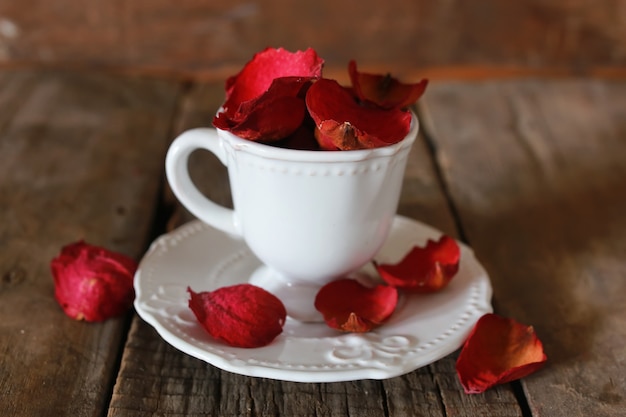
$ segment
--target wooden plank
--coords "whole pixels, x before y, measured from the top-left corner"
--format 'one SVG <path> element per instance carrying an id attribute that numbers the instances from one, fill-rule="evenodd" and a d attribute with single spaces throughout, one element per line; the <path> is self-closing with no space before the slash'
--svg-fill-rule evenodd
<path id="1" fill-rule="evenodd" d="M 144 250 L 151 226 L 151 219 L 159 189 L 159 174 L 178 85 L 164 82 L 62 73 L 28 72 L 0 74 L 0 200 L 0 408 L 3 415 L 35 416 L 39 415 L 100 416 L 108 403 L 126 327 L 124 317 L 97 324 L 89 324 L 68 319 L 56 303 L 49 263 L 64 244 L 83 239 L 138 258 Z"/>
<path id="2" fill-rule="evenodd" d="M 612 69 L 623 68 L 626 63 L 626 31 L 624 6 L 619 0 L 535 0 L 520 2 L 450 0 L 445 2 L 392 0 L 385 1 L 365 0 L 358 3 L 327 0 L 303 0 L 296 3 L 276 0 L 260 2 L 222 0 L 207 2 L 179 0 L 174 8 L 169 1 L 137 0 L 92 2 L 88 5 L 79 0 L 58 0 L 54 2 L 0 2 L 0 65 L 46 65 L 91 68 L 131 68 L 163 73 L 216 74 L 220 78 L 249 59 L 253 54 L 269 45 L 298 49 L 314 46 L 328 61 L 328 67 L 345 71 L 348 59 L 355 58 L 362 65 L 384 67 L 386 71 L 410 72 L 418 68 L 485 65 L 493 67 L 550 68 L 563 69 L 570 73 L 583 73 L 597 66 Z"/>
<path id="3" fill-rule="evenodd" d="M 436 142 L 438 157 L 465 234 L 490 273 L 494 285 L 497 311 L 534 326 L 545 345 L 549 361 L 546 369 L 522 381 L 530 408 L 535 416 L 626 416 L 626 364 L 624 356 L 626 341 L 626 306 L 623 300 L 626 293 L 626 215 L 626 83 L 584 80 L 553 82 L 526 81 L 469 84 L 449 83 L 432 85 L 426 100 L 430 133 Z"/>
<path id="4" fill-rule="evenodd" d="M 304 384 L 245 377 L 222 371 L 179 352 L 165 343 L 146 323 L 137 318 L 133 322 L 112 399 L 108 417 L 166 415 L 170 416 L 183 415 L 232 416 L 238 415 L 359 416 L 394 416 L 417 415 L 440 416 L 452 415 L 447 410 L 465 410 L 459 416 L 521 416 L 521 410 L 510 387 L 506 386 L 494 390 L 492 396 L 473 398 L 460 394 L 462 389 L 450 369 L 454 369 L 454 356 L 441 360 L 445 365 L 426 367 L 404 376 L 383 381 L 359 381 L 342 383 Z M 456 234 L 454 222 L 441 189 L 426 142 L 420 137 L 413 149 L 408 163 L 399 213 L 433 224 L 451 235 Z M 209 126 L 213 115 L 223 99 L 223 83 L 203 84 L 194 86 L 184 99 L 176 131 L 201 126 Z M 205 153 L 197 155 L 190 163 L 192 176 L 200 188 L 221 204 L 230 204 L 226 170 L 219 162 Z M 193 218 L 177 204 L 169 226 L 173 227 Z M 165 199 L 176 204 L 171 196 Z"/>

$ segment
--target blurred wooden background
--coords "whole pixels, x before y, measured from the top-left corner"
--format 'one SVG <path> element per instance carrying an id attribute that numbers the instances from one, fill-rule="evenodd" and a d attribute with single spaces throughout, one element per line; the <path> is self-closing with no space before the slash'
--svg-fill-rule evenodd
<path id="1" fill-rule="evenodd" d="M 283 46 L 292 50 L 314 47 L 327 62 L 327 74 L 341 78 L 349 59 L 355 58 L 362 69 L 388 71 L 405 78 L 427 75 L 437 78 L 468 78 L 519 75 L 585 75 L 620 78 L 626 76 L 626 0 L 474 0 L 298 0 L 176 0 L 0 0 L 0 69 L 30 66 L 131 72 L 200 79 L 221 79 L 235 71 L 257 51 L 267 46 Z"/>

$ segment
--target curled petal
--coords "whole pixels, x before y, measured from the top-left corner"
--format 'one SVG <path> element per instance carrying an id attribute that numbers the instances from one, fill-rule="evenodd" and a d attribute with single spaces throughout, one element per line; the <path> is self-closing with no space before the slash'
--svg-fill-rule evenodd
<path id="1" fill-rule="evenodd" d="M 394 109 L 387 110 L 378 108 L 360 106 L 349 91 L 333 80 L 321 79 L 311 85 L 306 95 L 306 104 L 310 114 L 316 124 L 316 136 L 321 147 L 326 150 L 348 150 L 373 148 L 391 145 L 404 139 L 410 130 L 411 114 L 405 111 Z"/>
<path id="2" fill-rule="evenodd" d="M 222 287 L 216 290 L 197 293 L 188 288 L 190 295 L 189 306 L 204 329 L 213 337 L 235 347 L 252 348 L 264 346 L 272 342 L 282 331 L 286 316 L 286 310 L 282 302 L 272 294 L 262 288 L 249 284 L 240 284 L 232 286 Z"/>
<path id="3" fill-rule="evenodd" d="M 444 235 L 437 241 L 429 240 L 424 248 L 416 246 L 397 264 L 374 264 L 383 280 L 392 286 L 415 292 L 420 292 L 424 293 L 437 291 L 445 287 L 458 272 L 460 257 L 460 248 L 454 239 Z"/>
<path id="4" fill-rule="evenodd" d="M 305 112 L 304 95 L 312 80 L 321 77 L 323 62 L 312 49 L 292 53 L 281 48 L 277 49 L 268 48 L 254 56 L 237 75 L 229 78 L 226 83 L 226 99 L 221 112 L 212 120 L 216 128 L 227 130 L 245 139 L 271 141 L 279 140 L 293 133 L 302 122 Z"/>
<path id="5" fill-rule="evenodd" d="M 229 131 L 239 137 L 250 140 L 271 142 L 285 138 L 295 132 L 301 124 L 305 114 L 305 108 L 304 101 L 300 98 L 288 96 L 281 96 L 270 98 L 264 97 L 256 101 L 254 105 L 249 107 L 247 112 L 236 115 L 236 118 L 231 118 L 225 113 L 219 113 L 214 119 L 213 125 L 220 129 Z"/>
<path id="6" fill-rule="evenodd" d="M 540 369 L 545 363 L 547 359 L 541 342 L 538 338 L 532 326 L 526 326 L 511 319 L 492 314 L 487 314 L 479 319 L 465 343 L 457 360 L 456 367 L 458 376 L 467 394 L 481 393 L 493 386 L 522 378 Z"/>
<path id="7" fill-rule="evenodd" d="M 424 93 L 428 83 L 428 79 L 422 79 L 420 82 L 412 84 L 404 84 L 389 75 L 378 75 L 358 72 L 356 62 L 350 61 L 348 69 L 353 88 L 355 93 L 359 99 L 365 102 L 369 102 L 386 109 L 397 108 L 405 108 L 412 105 L 417 102 Z"/>
<path id="8" fill-rule="evenodd" d="M 133 279 L 137 266 L 137 262 L 127 256 L 81 241 L 62 247 L 61 253 L 50 262 L 51 270 L 55 285 L 55 298 L 66 314 L 71 318 L 93 322 L 102 321 L 125 313 L 131 306 L 134 299 Z"/>
<path id="9" fill-rule="evenodd" d="M 335 329 L 348 332 L 366 332 L 378 326 L 388 319 L 394 311 L 397 304 L 398 294 L 396 288 L 380 285 L 371 288 L 363 285 L 355 280 L 346 278 L 331 282 L 320 289 L 315 300 L 315 308 L 322 313 L 328 326 Z"/>

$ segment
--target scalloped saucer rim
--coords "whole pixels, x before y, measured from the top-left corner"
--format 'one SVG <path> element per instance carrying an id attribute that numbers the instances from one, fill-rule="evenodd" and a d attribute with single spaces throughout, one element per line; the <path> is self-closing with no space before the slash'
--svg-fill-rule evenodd
<path id="1" fill-rule="evenodd" d="M 261 263 L 248 249 L 243 241 L 194 220 L 156 239 L 141 261 L 135 276 L 135 308 L 140 317 L 153 326 L 164 340 L 179 350 L 224 370 L 244 375 L 298 382 L 332 382 L 365 379 L 386 379 L 404 374 L 431 363 L 453 352 L 461 346 L 476 321 L 483 315 L 492 311 L 491 302 L 492 290 L 488 275 L 469 247 L 460 243 L 462 253 L 459 272 L 447 288 L 438 293 L 423 295 L 403 295 L 396 311 L 387 323 L 371 332 L 363 334 L 349 334 L 336 332 L 322 323 L 303 323 L 288 318 L 283 331 L 269 346 L 253 349 L 234 348 L 211 338 L 197 322 L 188 307 L 187 285 L 197 291 L 209 290 L 246 281 L 250 275 Z M 428 238 L 436 238 L 443 233 L 416 220 L 396 215 L 387 241 L 374 259 L 380 262 L 396 262 L 414 245 L 423 245 Z M 363 272 L 374 273 L 370 265 Z"/>

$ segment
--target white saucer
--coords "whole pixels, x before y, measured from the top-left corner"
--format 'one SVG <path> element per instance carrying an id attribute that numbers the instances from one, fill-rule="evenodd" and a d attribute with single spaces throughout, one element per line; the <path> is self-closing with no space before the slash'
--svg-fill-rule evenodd
<path id="1" fill-rule="evenodd" d="M 233 348 L 214 339 L 201 327 L 188 307 L 188 285 L 195 291 L 205 291 L 246 281 L 260 265 L 260 261 L 248 250 L 244 242 L 197 221 L 193 221 L 156 240 L 141 262 L 135 276 L 136 310 L 170 344 L 182 351 L 222 369 L 244 375 L 300 382 L 330 382 L 363 379 L 384 379 L 404 374 L 442 358 L 460 347 L 478 318 L 492 310 L 490 302 L 492 292 L 488 276 L 469 248 L 462 244 L 460 271 L 445 290 L 434 294 L 403 296 L 396 311 L 387 323 L 372 332 L 361 334 L 340 333 L 321 323 L 302 323 L 288 318 L 283 331 L 269 346 L 253 349 Z M 442 233 L 417 221 L 397 216 L 394 221 L 388 240 L 375 259 L 382 263 L 396 263 L 414 245 L 424 245 L 427 238 L 438 238 Z M 365 270 L 373 275 L 374 271 L 369 265 Z"/>

